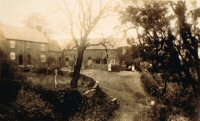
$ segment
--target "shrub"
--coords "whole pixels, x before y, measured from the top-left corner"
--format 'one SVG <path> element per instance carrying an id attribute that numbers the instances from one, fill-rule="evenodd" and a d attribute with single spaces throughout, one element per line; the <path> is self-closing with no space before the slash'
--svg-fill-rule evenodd
<path id="1" fill-rule="evenodd" d="M 167 115 L 163 113 L 167 113 L 169 117 L 169 115 L 177 115 L 181 113 L 179 112 L 183 112 L 190 115 L 192 118 L 195 114 L 195 99 L 194 99 L 191 86 L 185 86 L 181 84 L 183 83 L 176 83 L 175 84 L 174 79 L 180 79 L 175 75 L 172 76 L 168 79 L 172 82 L 168 82 L 167 84 L 166 91 L 164 94 L 165 95 L 159 95 L 160 91 L 158 87 L 162 85 L 163 83 L 163 81 L 160 73 L 158 74 L 151 75 L 151 73 L 147 72 L 142 72 L 141 76 L 141 80 L 143 84 L 145 90 L 150 94 L 157 97 L 157 101 L 159 102 L 152 110 L 156 115 L 153 116 L 155 121 L 160 120 L 164 120 L 165 117 L 162 116 Z M 160 114 L 158 112 L 165 112 Z"/>
<path id="2" fill-rule="evenodd" d="M 47 62 L 48 66 L 49 66 L 54 63 L 56 63 L 56 59 L 53 57 L 49 57 L 48 59 L 47 57 Z"/>
<path id="3" fill-rule="evenodd" d="M 20 85 L 18 81 L 5 80 L 1 80 L 0 83 L 0 103 L 3 104 L 7 104 L 15 100 L 18 94 L 19 88 L 20 90 Z"/>
<path id="4" fill-rule="evenodd" d="M 31 67 L 25 66 L 21 65 L 23 66 L 19 65 L 21 66 L 18 66 L 18 71 L 25 72 L 30 72 L 31 71 Z"/>
<path id="5" fill-rule="evenodd" d="M 61 68 L 61 66 L 60 65 L 56 63 L 52 63 L 50 66 L 51 69 L 56 69 L 60 70 Z"/>
<path id="6" fill-rule="evenodd" d="M 27 66 L 23 68 L 23 72 L 30 72 L 31 71 L 31 67 L 27 67 Z"/>
<path id="7" fill-rule="evenodd" d="M 171 105 L 175 107 L 181 108 L 186 112 L 191 115 L 194 115 L 195 111 L 194 113 L 195 107 L 195 100 L 192 93 L 192 88 L 191 86 L 185 87 L 184 88 L 181 84 L 175 83 L 171 83 L 171 82 L 167 84 L 168 86 L 167 85 L 167 90 L 165 96 L 162 100 L 164 104 L 169 105 Z"/>
<path id="8" fill-rule="evenodd" d="M 75 114 L 75 113 L 79 111 L 84 102 L 82 95 L 76 90 L 71 90 L 67 88 L 63 89 L 56 88 L 52 89 L 46 88 L 48 87 L 38 86 L 34 86 L 30 83 L 28 82 L 24 82 L 23 85 L 26 94 L 28 92 L 33 92 L 38 95 L 40 99 L 37 99 L 34 101 L 31 101 L 30 105 L 23 105 L 26 106 L 28 110 L 29 108 L 29 112 L 33 111 L 33 108 L 39 110 L 43 110 L 45 107 L 43 101 L 44 101 L 53 108 L 53 110 L 52 115 L 55 111 L 55 113 L 60 114 L 60 115 L 62 118 L 62 120 L 66 120 L 71 116 Z M 39 101 L 37 102 L 42 104 L 34 105 L 35 101 L 37 101 Z M 43 106 L 43 108 L 41 109 L 39 108 Z M 25 99 L 29 101 L 31 100 L 27 99 Z M 32 107 L 27 107 L 30 106 Z M 35 111 L 34 113 L 36 113 Z"/>
<path id="9" fill-rule="evenodd" d="M 62 71 L 61 70 L 60 71 L 61 67 L 60 65 L 56 63 L 52 63 L 48 68 L 48 74 L 55 74 L 55 69 L 59 70 L 58 71 L 58 74 L 63 75 Z"/>
<path id="10" fill-rule="evenodd" d="M 112 71 L 115 72 L 120 72 L 121 71 L 121 67 L 118 65 L 112 65 L 111 68 Z"/>
<path id="11" fill-rule="evenodd" d="M 42 74 L 46 75 L 47 73 L 47 68 L 45 67 L 39 67 L 37 68 L 36 69 L 36 73 L 38 74 Z"/>
<path id="12" fill-rule="evenodd" d="M 16 74 L 16 69 L 14 65 L 7 57 L 1 49 L 0 51 L 0 101 L 1 105 L 3 103 L 9 103 L 13 101 L 16 97 L 18 93 L 19 87 L 19 82 L 15 79 L 19 79 L 18 78 Z"/>
<path id="13" fill-rule="evenodd" d="M 147 72 L 142 72 L 141 76 L 141 80 L 143 83 L 144 88 L 147 92 L 153 96 L 159 96 L 157 95 L 158 85 L 156 81 L 153 77 L 152 75 L 151 77 L 151 74 Z"/>

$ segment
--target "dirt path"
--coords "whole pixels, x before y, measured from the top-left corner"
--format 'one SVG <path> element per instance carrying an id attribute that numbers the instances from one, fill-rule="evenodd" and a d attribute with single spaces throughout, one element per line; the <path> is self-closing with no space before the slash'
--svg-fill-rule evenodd
<path id="1" fill-rule="evenodd" d="M 121 72 L 117 73 L 113 72 L 109 72 L 98 70 L 85 70 L 81 72 L 99 81 L 99 84 L 103 91 L 112 96 L 118 98 L 120 105 L 119 109 L 115 112 L 113 118 L 109 120 L 112 121 L 144 121 L 145 116 L 141 113 L 145 111 L 149 106 L 150 102 L 150 98 L 146 95 L 141 85 L 140 80 L 140 74 L 137 72 Z"/>

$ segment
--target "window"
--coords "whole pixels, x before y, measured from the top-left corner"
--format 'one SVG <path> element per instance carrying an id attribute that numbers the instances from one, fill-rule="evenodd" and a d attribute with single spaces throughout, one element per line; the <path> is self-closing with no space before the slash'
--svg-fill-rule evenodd
<path id="1" fill-rule="evenodd" d="M 10 41 L 10 48 L 15 48 L 15 41 Z"/>
<path id="2" fill-rule="evenodd" d="M 107 58 L 103 58 L 105 59 L 102 59 L 102 63 L 105 64 L 107 64 Z"/>
<path id="3" fill-rule="evenodd" d="M 23 55 L 19 55 L 19 65 L 23 65 Z"/>
<path id="4" fill-rule="evenodd" d="M 65 61 L 69 61 L 69 57 L 67 57 L 66 56 Z"/>
<path id="5" fill-rule="evenodd" d="M 41 55 L 41 62 L 46 62 L 46 55 Z"/>
<path id="6" fill-rule="evenodd" d="M 29 48 L 30 48 L 30 43 L 28 43 L 30 42 L 26 43 L 26 47 Z"/>
<path id="7" fill-rule="evenodd" d="M 16 59 L 15 52 L 10 52 L 10 58 L 11 60 L 15 60 Z"/>
<path id="8" fill-rule="evenodd" d="M 31 65 L 31 55 L 27 55 L 27 65 Z"/>
<path id="9" fill-rule="evenodd" d="M 41 44 L 41 51 L 46 51 L 46 48 L 45 44 Z"/>
<path id="10" fill-rule="evenodd" d="M 126 53 L 126 49 L 124 47 L 122 50 L 122 54 L 125 55 Z"/>

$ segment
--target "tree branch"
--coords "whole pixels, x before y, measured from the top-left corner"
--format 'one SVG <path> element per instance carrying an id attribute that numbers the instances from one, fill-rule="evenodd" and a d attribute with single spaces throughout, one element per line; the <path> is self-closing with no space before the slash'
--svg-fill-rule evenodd
<path id="1" fill-rule="evenodd" d="M 77 47 L 78 45 L 78 41 L 75 36 L 74 33 L 74 28 L 73 23 L 74 25 L 73 20 L 73 15 L 70 11 L 67 6 L 67 4 L 65 0 L 63 0 L 66 11 L 66 15 L 70 20 L 70 32 L 73 39 Z"/>

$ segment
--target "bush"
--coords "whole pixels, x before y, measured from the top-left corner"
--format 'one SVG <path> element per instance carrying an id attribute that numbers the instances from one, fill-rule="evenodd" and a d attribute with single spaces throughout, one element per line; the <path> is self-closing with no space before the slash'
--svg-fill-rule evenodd
<path id="1" fill-rule="evenodd" d="M 118 65 L 112 65 L 111 68 L 112 71 L 115 72 L 120 72 L 121 71 L 121 67 Z"/>
<path id="2" fill-rule="evenodd" d="M 50 68 L 55 70 L 56 69 L 60 70 L 61 68 L 61 66 L 60 65 L 56 63 L 52 63 L 50 66 Z"/>
<path id="3" fill-rule="evenodd" d="M 22 71 L 25 72 L 30 72 L 31 71 L 31 67 L 26 67 L 28 66 L 24 67 Z"/>
<path id="4" fill-rule="evenodd" d="M 53 65 L 49 67 L 33 67 L 32 70 L 33 73 L 47 75 L 51 74 L 55 74 L 55 69 L 59 70 L 58 71 L 58 74 L 61 75 L 63 75 L 63 72 L 59 69 L 61 69 L 60 66 L 56 65 Z"/>
<path id="5" fill-rule="evenodd" d="M 18 71 L 25 72 L 30 72 L 31 71 L 31 67 L 25 66 L 21 65 L 23 66 L 18 66 Z"/>
<path id="6" fill-rule="evenodd" d="M 147 92 L 153 96 L 159 96 L 157 95 L 158 85 L 156 81 L 153 77 L 152 75 L 151 77 L 151 74 L 147 72 L 142 72 L 141 76 L 141 80 L 143 83 L 144 88 Z"/>
<path id="7" fill-rule="evenodd" d="M 45 67 L 37 67 L 39 68 L 35 68 L 34 71 L 36 74 L 42 74 L 46 75 L 47 73 L 47 68 Z"/>
<path id="8" fill-rule="evenodd" d="M 0 51 L 0 101 L 1 105 L 3 103 L 9 103 L 13 101 L 16 97 L 18 93 L 19 88 L 19 84 L 18 80 L 15 79 L 20 79 L 17 76 L 16 72 L 16 68 L 13 63 L 13 62 L 10 61 L 1 49 Z"/>
<path id="9" fill-rule="evenodd" d="M 61 66 L 60 65 L 56 63 L 52 63 L 48 68 L 48 74 L 55 74 L 55 69 L 59 70 L 58 71 L 58 74 L 63 75 L 63 72 L 61 70 Z"/>
<path id="10" fill-rule="evenodd" d="M 20 83 L 17 81 L 5 80 L 1 80 L 0 85 L 0 104 L 7 104 L 15 100 L 18 94 L 18 92 L 20 89 Z"/>
<path id="11" fill-rule="evenodd" d="M 171 83 L 171 82 L 167 84 L 168 86 L 167 85 L 167 90 L 165 96 L 162 100 L 164 104 L 169 105 L 171 105 L 175 107 L 181 108 L 186 112 L 192 116 L 195 112 L 194 111 L 196 107 L 195 104 L 195 100 L 192 93 L 192 88 L 191 86 L 185 87 L 184 88 L 181 84 L 175 83 Z"/>
<path id="12" fill-rule="evenodd" d="M 41 95 L 34 92 L 33 91 L 25 90 L 22 89 L 21 92 L 18 97 L 16 101 L 16 103 L 17 111 L 9 117 L 7 117 L 7 121 L 12 116 L 13 119 L 11 120 L 28 121 L 42 121 L 40 120 L 49 121 L 55 121 L 55 119 L 59 119 L 57 115 L 55 114 L 53 109 L 51 105 L 46 101 L 44 101 L 41 97 Z"/>
<path id="13" fill-rule="evenodd" d="M 56 88 L 52 89 L 46 88 L 48 87 L 39 86 L 35 86 L 28 82 L 24 82 L 23 84 L 23 88 L 25 93 L 29 92 L 34 93 L 34 95 L 31 97 L 28 98 L 34 98 L 35 93 L 36 94 L 40 96 L 37 96 L 38 99 L 34 100 L 25 99 L 30 102 L 29 105 L 24 105 L 23 101 L 18 101 L 21 102 L 29 111 L 31 115 L 32 113 L 35 117 L 37 114 L 37 112 L 40 113 L 44 113 L 42 112 L 38 112 L 38 111 L 43 110 L 46 108 L 50 108 L 45 106 L 47 104 L 53 109 L 53 113 L 52 111 L 51 114 L 57 114 L 61 115 L 58 117 L 62 117 L 62 120 L 66 120 L 71 116 L 78 112 L 83 105 L 84 101 L 84 99 L 80 93 L 76 90 L 71 90 L 67 88 L 63 89 Z M 39 104 L 35 105 L 36 100 Z M 34 109 L 38 109 L 36 111 L 32 110 Z M 25 96 L 24 99 L 26 98 Z M 41 109 L 39 108 L 42 107 Z M 45 101 L 46 103 L 44 103 Z"/>
<path id="14" fill-rule="evenodd" d="M 164 120 L 165 117 L 162 117 L 166 114 L 162 113 L 160 114 L 157 112 L 162 112 L 164 108 L 165 110 L 164 112 L 168 114 L 168 116 L 170 115 L 175 116 L 173 115 L 178 115 L 183 112 L 186 114 L 182 115 L 188 117 L 187 115 L 189 114 L 192 118 L 195 114 L 195 100 L 192 91 L 192 87 L 190 86 L 185 86 L 180 83 L 176 83 L 175 84 L 174 79 L 178 79 L 179 81 L 178 77 L 174 76 L 174 75 L 169 78 L 170 82 L 167 83 L 166 92 L 162 95 L 160 95 L 161 88 L 160 90 L 159 88 L 162 84 L 163 86 L 163 81 L 161 75 L 159 74 L 150 75 L 152 74 L 148 72 L 142 72 L 141 76 L 141 80 L 143 84 L 145 90 L 151 95 L 156 97 L 158 103 L 152 110 L 156 115 L 153 116 L 155 121 L 160 120 Z"/>

